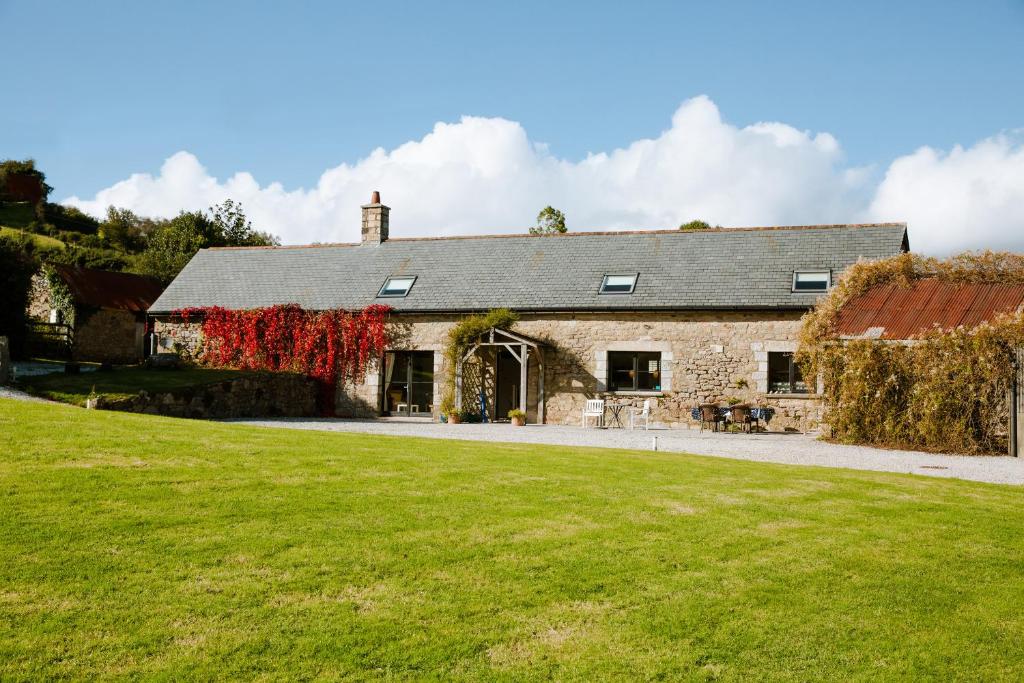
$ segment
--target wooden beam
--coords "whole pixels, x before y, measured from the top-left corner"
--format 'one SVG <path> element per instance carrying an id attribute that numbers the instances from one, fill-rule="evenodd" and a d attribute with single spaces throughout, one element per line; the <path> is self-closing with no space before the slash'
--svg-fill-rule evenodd
<path id="1" fill-rule="evenodd" d="M 538 415 L 537 424 L 545 424 L 545 402 L 544 379 L 545 369 L 543 353 L 538 347 L 537 353 L 538 361 Z"/>
<path id="2" fill-rule="evenodd" d="M 456 367 L 454 368 L 455 376 L 455 409 L 461 412 L 462 406 L 462 385 L 463 381 L 462 374 L 462 361 L 460 360 L 456 362 Z"/>
<path id="3" fill-rule="evenodd" d="M 515 351 L 513 346 L 509 344 L 502 344 L 510 353 L 517 361 L 522 362 L 522 357 Z"/>
<path id="4" fill-rule="evenodd" d="M 521 344 L 521 361 L 520 359 L 521 370 L 520 410 L 526 413 L 527 409 L 527 388 L 528 384 L 527 380 L 528 364 L 528 348 L 526 344 Z"/>

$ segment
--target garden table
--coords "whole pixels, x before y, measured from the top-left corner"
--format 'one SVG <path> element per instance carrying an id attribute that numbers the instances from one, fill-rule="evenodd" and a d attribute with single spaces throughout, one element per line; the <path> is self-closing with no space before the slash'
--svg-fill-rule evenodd
<path id="1" fill-rule="evenodd" d="M 622 421 L 622 413 L 627 406 L 622 403 L 608 403 L 606 406 L 611 415 L 611 419 L 606 423 L 609 428 L 615 425 L 619 428 L 624 428 Z"/>

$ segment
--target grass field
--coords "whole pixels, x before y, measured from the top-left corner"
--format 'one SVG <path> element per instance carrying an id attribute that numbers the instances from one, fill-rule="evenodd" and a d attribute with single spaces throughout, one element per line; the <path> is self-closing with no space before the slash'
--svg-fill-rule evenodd
<path id="1" fill-rule="evenodd" d="M 773 465 L 658 453 L 474 443 L 261 429 L 0 400 L 0 679 L 74 677 L 251 678 L 604 679 L 931 679 L 1020 680 L 1024 675 L 1024 517 L 1021 489 L 930 478 Z"/>
<path id="2" fill-rule="evenodd" d="M 237 379 L 248 373 L 238 370 L 210 368 L 152 369 L 141 367 L 117 368 L 111 372 L 87 372 L 74 375 L 59 373 L 24 377 L 19 380 L 19 386 L 30 393 L 55 400 L 82 406 L 93 390 L 97 393 L 113 399 L 124 398 L 136 395 L 141 389 L 153 394 L 212 384 L 229 379 Z"/>

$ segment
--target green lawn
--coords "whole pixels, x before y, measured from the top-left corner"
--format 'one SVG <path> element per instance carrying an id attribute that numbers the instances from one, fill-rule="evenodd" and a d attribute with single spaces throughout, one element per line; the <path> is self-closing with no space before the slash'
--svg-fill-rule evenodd
<path id="1" fill-rule="evenodd" d="M 250 373 L 231 369 L 187 368 L 174 370 L 137 367 L 127 367 L 108 372 L 85 372 L 75 375 L 57 373 L 19 378 L 19 386 L 28 392 L 51 399 L 83 406 L 92 391 L 113 399 L 135 396 L 141 390 L 153 393 L 173 391 L 210 384 L 230 379 L 236 379 Z"/>
<path id="2" fill-rule="evenodd" d="M 0 679 L 130 677 L 174 679 L 424 678 L 449 680 L 612 679 L 933 679 L 1020 680 L 1024 674 L 1024 493 L 1018 488 L 888 474 L 780 466 L 674 454 L 427 440 L 251 428 L 0 400 Z"/>

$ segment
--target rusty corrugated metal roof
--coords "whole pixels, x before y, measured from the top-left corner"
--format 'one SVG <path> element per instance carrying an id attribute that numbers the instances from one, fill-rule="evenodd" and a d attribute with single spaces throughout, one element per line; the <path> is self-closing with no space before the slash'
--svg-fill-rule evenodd
<path id="1" fill-rule="evenodd" d="M 134 274 L 97 270 L 78 266 L 54 265 L 53 269 L 67 285 L 75 302 L 91 306 L 141 312 L 147 311 L 149 307 L 160 295 L 164 288 L 159 281 L 149 277 Z"/>
<path id="2" fill-rule="evenodd" d="M 962 326 L 970 328 L 991 320 L 1000 314 L 1018 312 L 1024 305 L 1024 285 L 946 283 L 933 278 L 917 280 L 909 289 L 891 285 L 878 285 L 843 306 L 838 315 L 837 332 L 841 337 L 850 338 L 862 337 L 895 340 L 910 339 L 937 326 L 946 330 Z"/>

